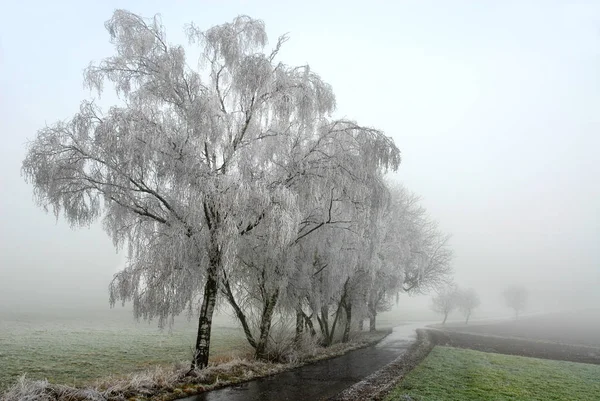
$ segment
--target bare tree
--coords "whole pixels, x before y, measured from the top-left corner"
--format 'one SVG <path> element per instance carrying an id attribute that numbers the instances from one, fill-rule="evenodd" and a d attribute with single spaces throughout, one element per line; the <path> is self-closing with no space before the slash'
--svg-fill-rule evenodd
<path id="1" fill-rule="evenodd" d="M 510 308 L 514 310 L 515 314 L 515 319 L 518 319 L 520 313 L 525 310 L 527 305 L 528 295 L 529 295 L 527 289 L 522 286 L 517 285 L 507 288 L 503 293 L 506 305 Z"/>
<path id="2" fill-rule="evenodd" d="M 478 294 L 474 289 L 470 288 L 465 290 L 458 290 L 458 307 L 465 317 L 465 324 L 468 324 L 471 315 L 473 310 L 477 308 L 480 304 L 480 300 Z"/>
<path id="3" fill-rule="evenodd" d="M 84 82 L 100 95 L 105 82 L 111 83 L 123 102 L 104 113 L 91 101 L 82 102 L 79 112 L 70 120 L 40 129 L 23 162 L 23 175 L 33 186 L 37 203 L 62 215 L 74 226 L 85 226 L 102 217 L 105 228 L 117 247 L 128 246 L 129 258 L 126 268 L 115 276 L 110 288 L 110 303 L 133 301 L 135 317 L 147 319 L 158 318 L 161 326 L 200 299 L 198 332 L 192 368 L 202 368 L 208 363 L 212 317 L 223 275 L 234 271 L 241 239 L 268 219 L 273 222 L 268 229 L 277 250 L 332 222 L 332 217 L 303 222 L 294 185 L 310 184 L 316 193 L 329 193 L 328 183 L 335 179 L 341 185 L 361 177 L 361 170 L 351 170 L 359 161 L 371 169 L 397 168 L 400 154 L 390 138 L 373 129 L 362 127 L 351 121 L 332 121 L 327 118 L 336 106 L 333 91 L 308 66 L 290 67 L 274 61 L 286 37 L 280 37 L 273 51 L 264 54 L 267 38 L 263 22 L 244 16 L 202 32 L 191 24 L 186 31 L 190 40 L 202 46 L 201 70 L 190 68 L 183 47 L 168 43 L 159 16 L 149 20 L 119 9 L 105 25 L 117 54 L 87 68 Z M 324 177 L 328 179 L 311 180 L 306 177 Z"/>
<path id="4" fill-rule="evenodd" d="M 437 313 L 441 314 L 444 316 L 442 324 L 446 324 L 445 323 L 449 314 L 455 310 L 459 305 L 459 293 L 457 289 L 454 285 L 450 285 L 442 290 L 435 296 L 432 299 L 432 310 Z"/>

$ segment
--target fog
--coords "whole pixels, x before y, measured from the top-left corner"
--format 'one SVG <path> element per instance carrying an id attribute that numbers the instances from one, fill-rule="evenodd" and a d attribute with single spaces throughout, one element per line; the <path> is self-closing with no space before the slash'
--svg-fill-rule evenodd
<path id="1" fill-rule="evenodd" d="M 108 308 L 108 282 L 125 262 L 99 224 L 73 231 L 66 222 L 44 212 L 32 201 L 32 187 L 24 183 L 19 171 L 27 143 L 44 124 L 70 118 L 90 93 L 82 88 L 82 70 L 89 64 L 113 53 L 103 24 L 117 6 L 148 17 L 160 11 L 171 42 L 184 44 L 183 25 L 191 21 L 203 28 L 229 21 L 240 13 L 265 20 L 272 44 L 277 36 L 289 31 L 291 38 L 279 56 L 288 64 L 309 64 L 337 93 L 338 114 L 381 129 L 394 138 L 404 158 L 394 178 L 422 196 L 422 203 L 445 231 L 453 234 L 455 280 L 460 286 L 476 288 L 482 300 L 480 315 L 510 313 L 502 304 L 501 290 L 512 284 L 522 284 L 530 290 L 530 312 L 600 306 L 600 167 L 598 153 L 600 146 L 600 3 L 556 1 L 495 2 L 489 1 L 386 2 L 306 1 L 287 4 L 254 1 L 102 2 L 60 2 L 22 1 L 4 5 L 0 20 L 0 306 L 12 310 L 57 309 L 95 310 Z M 399 308 L 427 310 L 430 296 L 414 297 L 402 296 Z M 106 96 L 100 103 L 109 105 L 116 99 Z"/>

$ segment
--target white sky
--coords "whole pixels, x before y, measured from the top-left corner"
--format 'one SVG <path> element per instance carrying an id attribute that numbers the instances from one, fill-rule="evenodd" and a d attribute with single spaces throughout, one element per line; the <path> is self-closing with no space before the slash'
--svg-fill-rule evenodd
<path id="1" fill-rule="evenodd" d="M 592 1 L 304 1 L 33 1 L 2 2 L 0 22 L 0 305 L 26 308 L 40 306 L 106 307 L 108 282 L 122 261 L 99 226 L 74 231 L 33 205 L 31 189 L 19 175 L 26 144 L 44 124 L 70 118 L 89 94 L 82 86 L 82 70 L 91 62 L 113 54 L 103 25 L 115 8 L 124 8 L 147 17 L 161 13 L 171 43 L 184 43 L 183 24 L 193 21 L 202 29 L 231 20 L 242 13 L 265 21 L 273 45 L 278 35 L 289 32 L 291 37 L 279 58 L 289 64 L 308 64 L 335 88 L 339 114 L 381 129 L 394 138 L 404 157 L 397 178 L 423 197 L 423 203 L 445 231 L 452 233 L 457 283 L 477 288 L 488 307 L 498 300 L 503 286 L 524 281 L 537 297 L 537 305 L 550 307 L 594 299 L 600 305 L 600 78 L 600 2 Z"/>

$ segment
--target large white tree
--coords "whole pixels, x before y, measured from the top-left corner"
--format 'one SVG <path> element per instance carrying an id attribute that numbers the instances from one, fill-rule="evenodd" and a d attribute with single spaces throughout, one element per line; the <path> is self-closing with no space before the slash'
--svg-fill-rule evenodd
<path id="1" fill-rule="evenodd" d="M 335 220 L 328 203 L 319 203 L 308 217 L 297 187 L 304 188 L 303 192 L 349 197 L 347 191 L 375 170 L 396 169 L 400 153 L 391 140 L 378 131 L 348 121 L 333 121 L 329 117 L 335 106 L 333 91 L 308 66 L 292 67 L 276 61 L 277 54 L 286 37 L 280 37 L 272 51 L 265 52 L 267 37 L 263 22 L 243 16 L 205 31 L 189 25 L 186 34 L 201 47 L 202 58 L 199 69 L 192 68 L 182 46 L 170 44 L 159 17 L 147 20 L 125 10 L 117 10 L 106 24 L 116 54 L 85 70 L 85 83 L 100 95 L 106 83 L 111 84 L 123 103 L 103 112 L 91 101 L 82 102 L 79 112 L 68 121 L 55 123 L 38 131 L 23 163 L 23 175 L 33 186 L 37 203 L 66 218 L 73 226 L 85 226 L 100 218 L 117 247 L 127 246 L 129 258 L 125 269 L 116 275 L 110 288 L 111 303 L 132 301 L 136 317 L 159 319 L 160 325 L 200 300 L 198 332 L 192 367 L 205 367 L 208 362 L 212 316 L 224 276 L 243 280 L 238 256 L 243 238 L 262 225 L 262 233 L 269 236 L 277 252 Z"/>

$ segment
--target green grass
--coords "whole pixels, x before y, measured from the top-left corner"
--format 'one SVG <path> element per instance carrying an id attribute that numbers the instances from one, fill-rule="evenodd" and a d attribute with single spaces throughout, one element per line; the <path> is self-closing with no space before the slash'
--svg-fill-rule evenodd
<path id="1" fill-rule="evenodd" d="M 131 312 L 120 310 L 113 310 L 84 317 L 76 316 L 0 315 L 0 393 L 24 373 L 31 379 L 46 379 L 54 383 L 79 385 L 114 374 L 119 375 L 143 369 L 155 365 L 168 365 L 182 361 L 191 361 L 196 332 L 196 322 L 189 322 L 184 318 L 177 321 L 171 332 L 167 329 L 160 331 L 155 323 L 137 323 L 132 319 Z M 247 353 L 249 349 L 242 331 L 226 319 L 217 320 L 214 325 L 211 346 L 211 359 L 222 358 Z"/>
<path id="2" fill-rule="evenodd" d="M 78 309 L 42 309 L 25 311 L 3 309 L 0 304 L 0 393 L 13 383 L 23 374 L 32 379 L 47 379 L 51 382 L 72 385 L 82 385 L 109 375 L 120 375 L 144 369 L 156 365 L 169 365 L 182 361 L 191 361 L 197 326 L 196 321 L 188 322 L 185 317 L 178 318 L 171 332 L 158 330 L 156 322 L 134 322 L 130 308 L 103 309 L 94 311 Z M 216 360 L 247 354 L 251 351 L 238 324 L 230 318 L 220 315 L 215 318 L 211 342 L 211 359 Z M 377 325 L 379 329 L 397 325 L 404 319 L 411 319 L 405 312 L 393 311 L 382 313 L 378 318 Z M 364 323 L 368 328 L 368 320 Z"/>
<path id="3" fill-rule="evenodd" d="M 425 400 L 429 401 L 440 400 L 562 400 L 598 400 L 600 393 L 600 366 L 596 365 L 503 355 L 448 347 L 436 346 L 425 360 L 405 377 L 405 379 L 387 396 L 386 401 L 401 400 Z"/>

